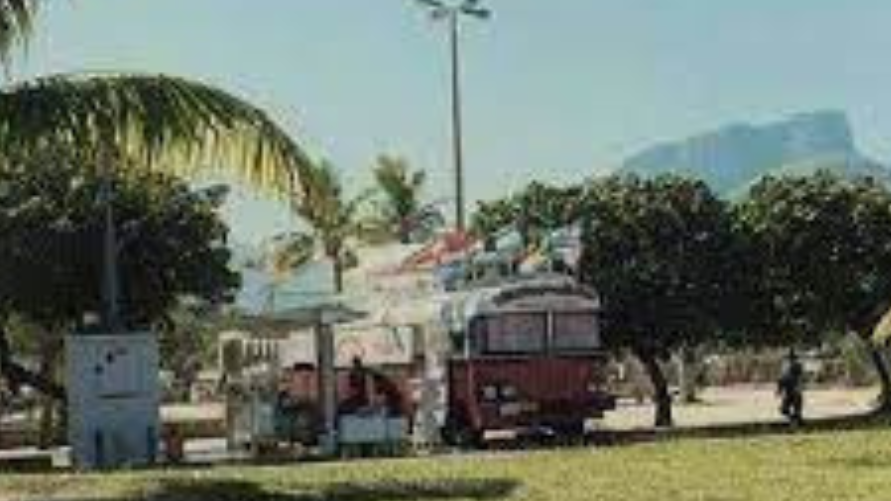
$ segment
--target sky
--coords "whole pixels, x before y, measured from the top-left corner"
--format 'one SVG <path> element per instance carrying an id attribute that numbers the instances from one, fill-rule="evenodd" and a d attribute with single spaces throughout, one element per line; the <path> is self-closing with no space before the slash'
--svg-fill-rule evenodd
<path id="1" fill-rule="evenodd" d="M 490 22 L 468 21 L 463 27 L 466 157 L 469 200 L 499 198 L 534 179 L 555 182 L 573 182 L 614 168 L 626 156 L 659 141 L 679 138 L 731 122 L 766 122 L 798 112 L 829 108 L 848 111 L 861 149 L 873 157 L 891 161 L 891 64 L 886 63 L 891 44 L 891 1 L 873 0 L 487 0 L 495 15 Z M 168 73 L 194 78 L 222 87 L 263 107 L 313 155 L 331 160 L 355 189 L 369 182 L 373 157 L 384 152 L 402 155 L 429 174 L 431 199 L 449 195 L 450 187 L 447 33 L 410 0 L 48 0 L 34 39 L 12 73 L 22 79 L 49 73 L 113 70 Z M 236 241 L 252 243 L 295 224 L 285 210 L 238 189 L 226 211 Z"/>

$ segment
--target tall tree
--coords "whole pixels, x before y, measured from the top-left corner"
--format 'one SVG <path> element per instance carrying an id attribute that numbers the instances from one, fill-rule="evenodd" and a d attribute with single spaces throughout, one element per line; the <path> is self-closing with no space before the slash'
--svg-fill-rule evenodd
<path id="1" fill-rule="evenodd" d="M 738 219 L 750 235 L 759 254 L 761 291 L 758 318 L 761 323 L 750 328 L 751 332 L 766 342 L 782 344 L 798 343 L 819 344 L 831 333 L 852 333 L 867 341 L 891 303 L 891 194 L 886 187 L 870 179 L 845 180 L 825 171 L 806 177 L 767 178 L 755 185 L 737 209 Z M 871 354 L 882 385 L 881 401 L 883 408 L 891 410 L 891 376 L 881 353 L 874 348 Z"/>
<path id="2" fill-rule="evenodd" d="M 726 206 L 702 182 L 669 176 L 645 180 L 633 177 L 613 177 L 592 182 L 586 197 L 583 255 L 580 264 L 580 278 L 595 287 L 604 300 L 605 341 L 615 350 L 630 350 L 640 359 L 652 382 L 656 407 L 655 422 L 656 426 L 670 426 L 672 422 L 672 401 L 662 363 L 681 347 L 695 346 L 710 339 L 725 328 L 726 312 L 732 305 L 735 234 Z"/>
<path id="3" fill-rule="evenodd" d="M 410 166 L 405 158 L 382 155 L 377 158 L 374 175 L 378 191 L 382 197 L 377 200 L 377 224 L 386 236 L 397 239 L 406 245 L 414 240 L 425 240 L 446 224 L 442 215 L 435 205 L 423 203 L 423 191 L 426 178 L 425 172 L 421 170 L 411 170 Z"/>

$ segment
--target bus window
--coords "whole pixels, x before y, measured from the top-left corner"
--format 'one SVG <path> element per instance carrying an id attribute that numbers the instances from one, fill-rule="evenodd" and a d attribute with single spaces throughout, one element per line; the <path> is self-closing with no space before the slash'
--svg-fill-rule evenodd
<path id="1" fill-rule="evenodd" d="M 600 339 L 595 314 L 590 312 L 559 312 L 554 314 L 553 319 L 552 350 L 567 352 L 590 351 L 600 348 Z"/>
<path id="2" fill-rule="evenodd" d="M 547 316 L 543 313 L 509 313 L 502 315 L 487 317 L 484 323 L 485 327 L 480 329 L 484 339 L 485 351 L 490 354 L 529 354 L 544 352 L 547 328 Z"/>

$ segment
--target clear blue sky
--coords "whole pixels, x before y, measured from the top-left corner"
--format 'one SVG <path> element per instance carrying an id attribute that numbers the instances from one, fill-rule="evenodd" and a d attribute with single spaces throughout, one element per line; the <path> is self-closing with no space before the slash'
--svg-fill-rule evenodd
<path id="1" fill-rule="evenodd" d="M 558 181 L 580 179 L 616 165 L 623 156 L 656 141 L 682 136 L 731 121 L 766 121 L 794 112 L 822 108 L 847 109 L 863 150 L 881 159 L 891 159 L 891 28 L 891 2 L 884 0 L 489 0 L 497 15 L 491 23 L 468 25 L 464 38 L 469 196 L 474 199 L 498 196 L 535 178 Z M 433 196 L 449 192 L 446 34 L 407 0 L 50 0 L 36 38 L 15 76 L 74 70 L 111 69 L 164 72 L 199 78 L 233 91 L 270 110 L 312 153 L 332 159 L 355 183 L 366 181 L 371 160 L 378 152 L 400 152 L 431 173 Z M 265 204 L 239 198 L 230 212 L 238 240 L 254 240 L 286 224 L 288 219 Z"/>

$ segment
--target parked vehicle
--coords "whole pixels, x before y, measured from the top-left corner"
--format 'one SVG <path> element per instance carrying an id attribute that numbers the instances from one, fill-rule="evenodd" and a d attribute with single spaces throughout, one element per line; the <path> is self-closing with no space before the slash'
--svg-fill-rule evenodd
<path id="1" fill-rule="evenodd" d="M 566 276 L 511 279 L 489 286 L 457 293 L 445 306 L 444 316 L 452 342 L 447 368 L 447 409 L 443 431 L 445 441 L 454 445 L 469 446 L 481 444 L 487 432 L 503 431 L 519 434 L 529 433 L 580 436 L 585 433 L 587 422 L 615 407 L 615 400 L 606 390 L 607 359 L 600 339 L 598 316 L 600 305 L 597 294 Z"/>

